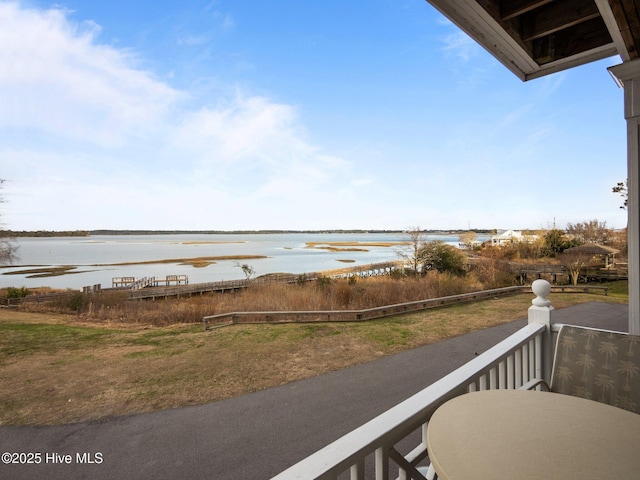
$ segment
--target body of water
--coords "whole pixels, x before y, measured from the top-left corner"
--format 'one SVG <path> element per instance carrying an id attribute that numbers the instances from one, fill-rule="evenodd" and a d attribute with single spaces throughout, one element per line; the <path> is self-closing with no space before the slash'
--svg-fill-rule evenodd
<path id="1" fill-rule="evenodd" d="M 151 277 L 164 278 L 168 275 L 188 275 L 189 284 L 246 278 L 236 263 L 251 265 L 257 276 L 273 273 L 288 273 L 299 274 L 388 261 L 399 260 L 398 250 L 402 248 L 398 243 L 407 241 L 407 235 L 386 233 L 374 234 L 359 233 L 355 234 L 285 233 L 279 234 L 198 234 L 144 235 L 110 235 L 82 237 L 18 238 L 18 259 L 13 265 L 0 268 L 0 288 L 9 286 L 33 288 L 42 286 L 79 289 L 85 286 L 100 284 L 105 288 L 111 287 L 113 277 Z M 267 257 L 258 259 L 222 260 L 205 267 L 182 265 L 178 262 L 139 264 L 134 263 L 178 259 L 237 255 L 254 255 Z M 65 275 L 41 277 L 35 270 L 61 266 L 76 266 Z M 364 245 L 335 246 L 342 249 L 357 248 L 364 251 L 330 251 L 319 247 L 340 242 L 358 242 Z M 427 240 L 440 240 L 458 246 L 458 235 L 429 235 Z M 393 242 L 393 246 L 371 246 L 366 244 Z M 129 265 L 110 265 L 128 262 L 133 263 Z M 310 243 L 316 244 L 315 248 L 309 248 Z"/>

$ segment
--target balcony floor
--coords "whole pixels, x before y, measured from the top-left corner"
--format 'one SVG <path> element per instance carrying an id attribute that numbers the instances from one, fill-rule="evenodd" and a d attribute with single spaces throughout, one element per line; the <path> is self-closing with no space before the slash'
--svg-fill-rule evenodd
<path id="1" fill-rule="evenodd" d="M 15 479 L 49 478 L 54 479 L 78 478 L 83 475 L 100 480 L 120 477 L 146 479 L 181 478 L 214 478 L 221 480 L 243 478 L 269 478 L 422 389 L 510 335 L 527 323 L 523 319 L 374 361 L 354 367 L 237 398 L 204 405 L 111 419 L 101 422 L 50 427 L 0 427 L 0 452 L 52 452 L 67 454 L 101 452 L 105 461 L 99 465 L 0 465 L 0 471 Z M 593 302 L 556 311 L 554 319 L 557 323 L 568 323 L 614 330 L 627 331 L 628 306 Z"/>

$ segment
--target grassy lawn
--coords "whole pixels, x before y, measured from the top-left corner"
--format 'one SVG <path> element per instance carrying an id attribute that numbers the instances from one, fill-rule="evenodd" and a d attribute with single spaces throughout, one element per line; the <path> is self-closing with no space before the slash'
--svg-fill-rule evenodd
<path id="1" fill-rule="evenodd" d="M 82 323 L 79 317 L 0 310 L 0 424 L 53 424 L 98 419 L 106 417 L 211 402 L 317 375 L 494 325 L 525 318 L 533 297 L 529 293 L 510 297 L 448 307 L 360 323 L 283 324 L 279 325 L 237 325 L 204 332 L 200 324 L 163 327 L 119 325 L 100 326 Z M 610 296 L 586 294 L 551 294 L 555 309 L 591 301 L 627 303 L 625 284 L 611 284 Z"/>

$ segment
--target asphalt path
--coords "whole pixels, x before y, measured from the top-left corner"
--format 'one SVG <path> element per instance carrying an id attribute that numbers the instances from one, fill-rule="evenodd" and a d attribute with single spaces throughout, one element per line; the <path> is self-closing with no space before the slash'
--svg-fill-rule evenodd
<path id="1" fill-rule="evenodd" d="M 417 392 L 489 348 L 523 326 L 527 320 L 518 320 L 342 370 L 227 400 L 202 405 L 106 419 L 100 421 L 44 427 L 0 426 L 0 453 L 25 454 L 18 460 L 39 460 L 39 464 L 0 464 L 0 479 L 66 479 L 212 479 L 216 480 L 267 479 Z M 609 329 L 627 331 L 628 306 L 593 302 L 555 311 L 555 321 Z"/>

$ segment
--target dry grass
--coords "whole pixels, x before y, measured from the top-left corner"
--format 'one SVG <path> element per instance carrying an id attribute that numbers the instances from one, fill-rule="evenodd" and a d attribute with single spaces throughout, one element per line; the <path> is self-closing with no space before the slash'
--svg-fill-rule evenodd
<path id="1" fill-rule="evenodd" d="M 509 297 L 360 323 L 271 325 L 241 325 L 204 332 L 201 325 L 176 325 L 157 327 L 115 318 L 103 319 L 100 325 L 86 316 L 20 312 L 13 310 L 0 310 L 0 424 L 52 424 L 97 419 L 112 416 L 210 402 L 317 375 L 494 325 L 525 317 L 531 295 Z M 553 294 L 552 300 L 556 308 L 589 301 L 626 302 L 624 297 L 577 294 Z M 178 305 L 172 302 L 155 302 L 170 310 Z"/>
<path id="2" fill-rule="evenodd" d="M 298 311 L 360 309 L 456 294 L 482 289 L 481 285 L 470 277 L 465 278 L 433 272 L 424 277 L 397 279 L 386 277 L 374 277 L 357 280 L 331 280 L 327 278 L 311 282 L 302 282 L 293 285 L 280 283 L 270 284 L 257 284 L 253 287 L 236 293 L 221 293 L 194 297 L 190 299 L 172 299 L 152 302 L 127 301 L 127 292 L 107 292 L 88 296 L 78 293 L 72 297 L 63 299 L 54 307 L 54 311 L 61 313 L 77 311 L 84 322 L 103 324 L 112 322 L 163 326 L 181 323 L 198 323 L 204 316 L 237 311 L 273 311 L 294 310 Z M 19 308 L 29 311 L 51 311 L 52 306 L 29 303 Z"/>
<path id="3" fill-rule="evenodd" d="M 353 241 L 351 242 L 306 242 L 306 246 L 309 248 L 315 248 L 319 246 L 350 247 L 363 247 L 367 246 L 374 247 L 384 247 L 401 246 L 406 245 L 409 243 L 404 241 L 382 242 L 363 242 Z"/>
<path id="4" fill-rule="evenodd" d="M 9 272 L 4 272 L 3 275 L 27 275 L 27 278 L 42 278 L 67 275 L 81 272 L 73 272 L 78 267 L 74 266 L 59 266 L 57 267 L 51 266 L 49 267 L 28 268 L 21 270 L 17 270 Z"/>
<path id="5" fill-rule="evenodd" d="M 365 252 L 370 251 L 366 247 L 394 247 L 407 245 L 407 242 L 397 241 L 399 242 L 363 242 L 353 241 L 351 242 L 306 242 L 306 248 L 312 248 L 325 250 L 333 252 Z"/>

